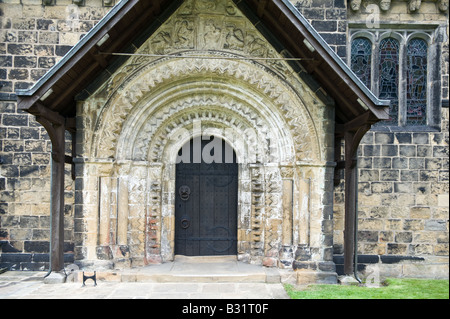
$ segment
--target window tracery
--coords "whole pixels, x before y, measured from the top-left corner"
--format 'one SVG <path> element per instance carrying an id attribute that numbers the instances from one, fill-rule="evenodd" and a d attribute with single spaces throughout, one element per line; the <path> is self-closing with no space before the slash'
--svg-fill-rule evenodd
<path id="1" fill-rule="evenodd" d="M 412 39 L 407 46 L 407 124 L 414 125 L 426 125 L 427 85 L 427 43 L 421 39 Z"/>
<path id="2" fill-rule="evenodd" d="M 350 30 L 350 41 L 348 62 L 355 75 L 377 96 L 382 100 L 391 100 L 390 119 L 374 125 L 379 128 L 389 127 L 398 131 L 402 127 L 416 127 L 418 130 L 438 128 L 440 124 L 440 78 L 435 65 L 430 63 L 431 59 L 439 60 L 439 42 L 435 32 L 440 31 L 421 31 L 413 29 L 400 30 L 382 29 L 373 30 Z"/>

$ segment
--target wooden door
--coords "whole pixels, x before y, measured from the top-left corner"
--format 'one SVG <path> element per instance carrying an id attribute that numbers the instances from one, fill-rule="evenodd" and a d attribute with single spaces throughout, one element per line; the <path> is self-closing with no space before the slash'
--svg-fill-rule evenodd
<path id="1" fill-rule="evenodd" d="M 238 167 L 235 154 L 224 141 L 220 140 L 221 149 L 215 148 L 208 154 L 213 156 L 218 151 L 222 153 L 222 160 L 206 161 L 204 156 L 198 156 L 201 160 L 194 161 L 195 140 L 191 140 L 189 160 L 180 161 L 176 168 L 175 235 L 175 255 L 195 256 L 226 255 L 237 255 L 237 206 L 238 184 Z M 199 139 L 197 145 L 201 146 L 202 154 L 206 146 L 208 153 L 211 148 L 207 146 L 212 140 L 203 140 Z M 229 151 L 233 152 L 231 157 L 225 155 Z M 178 155 L 182 155 L 182 150 L 187 150 L 183 148 Z"/>

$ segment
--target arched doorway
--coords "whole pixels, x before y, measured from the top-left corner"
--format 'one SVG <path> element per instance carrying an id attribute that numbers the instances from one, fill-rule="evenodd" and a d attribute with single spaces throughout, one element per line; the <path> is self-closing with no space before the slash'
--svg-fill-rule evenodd
<path id="1" fill-rule="evenodd" d="M 234 150 L 223 140 L 217 137 L 196 137 L 184 145 L 178 154 L 176 169 L 175 214 L 175 255 L 196 256 L 237 255 L 237 220 L 238 190 L 238 166 Z"/>

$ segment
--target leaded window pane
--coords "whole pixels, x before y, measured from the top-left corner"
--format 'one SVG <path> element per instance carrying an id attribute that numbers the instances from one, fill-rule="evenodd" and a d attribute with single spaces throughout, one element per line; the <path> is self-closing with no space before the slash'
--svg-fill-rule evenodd
<path id="1" fill-rule="evenodd" d="M 407 125 L 426 125 L 427 120 L 426 116 L 427 94 L 427 43 L 421 39 L 412 39 L 407 46 Z"/>
<path id="2" fill-rule="evenodd" d="M 371 87 L 371 75 L 372 45 L 369 39 L 363 38 L 356 38 L 352 41 L 351 50 L 351 69 L 365 85 L 369 88 Z"/>
<path id="3" fill-rule="evenodd" d="M 396 39 L 390 38 L 385 38 L 380 43 L 380 60 L 379 71 L 380 75 L 379 92 L 379 98 L 382 99 L 391 101 L 390 114 L 390 119 L 381 123 L 385 125 L 398 125 L 398 92 L 399 70 L 399 43 Z"/>

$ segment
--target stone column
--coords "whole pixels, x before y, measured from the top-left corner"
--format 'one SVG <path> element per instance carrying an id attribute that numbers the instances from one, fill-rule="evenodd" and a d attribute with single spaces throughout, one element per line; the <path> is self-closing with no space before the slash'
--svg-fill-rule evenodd
<path id="1" fill-rule="evenodd" d="M 332 210 L 333 194 L 332 190 L 333 184 L 333 169 L 326 164 L 310 165 L 301 165 L 300 193 L 301 221 L 308 225 L 302 225 L 300 235 L 301 233 L 299 244 L 295 253 L 295 260 L 293 264 L 293 269 L 297 271 L 297 281 L 299 284 L 320 283 L 337 283 L 337 276 L 332 258 Z"/>
<path id="2" fill-rule="evenodd" d="M 282 246 L 280 252 L 280 267 L 291 267 L 293 262 L 294 242 L 294 229 L 297 223 L 294 219 L 294 184 L 293 180 L 294 176 L 294 171 L 293 167 L 288 166 L 286 167 L 281 167 L 282 189 Z"/>
<path id="3" fill-rule="evenodd" d="M 149 186 L 145 225 L 145 264 L 151 264 L 160 263 L 164 260 L 172 260 L 174 251 L 174 203 L 171 195 L 175 190 L 175 167 L 171 164 L 164 169 L 164 177 L 163 174 L 163 164 L 155 163 L 148 167 L 148 185 Z"/>
<path id="4" fill-rule="evenodd" d="M 250 223 L 251 231 L 250 256 L 251 262 L 258 264 L 262 263 L 262 260 L 264 256 L 264 217 L 265 213 L 264 178 L 264 168 L 260 165 L 255 164 L 250 166 L 251 174 L 251 219 Z"/>

